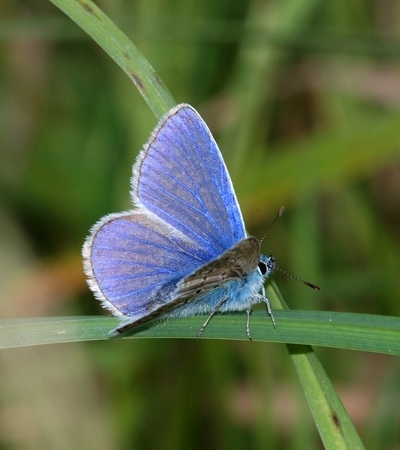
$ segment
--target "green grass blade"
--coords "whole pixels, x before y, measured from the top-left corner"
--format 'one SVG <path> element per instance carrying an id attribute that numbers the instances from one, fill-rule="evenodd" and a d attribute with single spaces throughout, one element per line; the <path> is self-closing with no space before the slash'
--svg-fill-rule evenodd
<path id="1" fill-rule="evenodd" d="M 309 406 L 314 418 L 319 433 L 326 449 L 360 450 L 365 449 L 351 420 L 332 384 L 310 345 L 296 345 L 288 344 L 287 347 L 307 400 Z M 267 285 L 268 296 L 273 306 L 279 309 L 289 310 L 273 280 Z M 351 342 L 351 329 L 349 328 L 346 341 Z M 360 328 L 361 335 L 361 341 L 363 333 Z M 323 335 L 325 330 L 320 330 Z M 400 320 L 396 325 L 400 325 Z"/>
<path id="2" fill-rule="evenodd" d="M 288 345 L 288 349 L 293 363 L 303 388 L 305 395 L 322 440 L 326 449 L 347 449 L 352 450 L 365 449 L 341 401 L 318 359 L 310 346 Z"/>
<path id="3" fill-rule="evenodd" d="M 254 341 L 313 345 L 390 354 L 400 355 L 400 318 L 358 314 L 322 312 L 318 311 L 312 312 L 291 310 L 274 312 L 278 328 L 273 328 L 270 320 L 265 311 L 259 310 L 252 314 L 250 326 L 252 335 Z M 80 341 L 101 340 L 108 338 L 107 332 L 118 324 L 118 320 L 112 317 L 56 317 L 10 320 L 0 320 L 0 348 L 6 348 L 44 344 Z M 205 319 L 202 315 L 183 320 L 175 320 L 155 325 L 127 337 L 132 338 L 194 338 Z M 245 325 L 246 318 L 244 314 L 216 315 L 204 332 L 202 338 L 246 340 Z"/>
<path id="4" fill-rule="evenodd" d="M 172 96 L 147 60 L 122 31 L 93 3 L 89 0 L 81 0 L 77 1 L 65 0 L 49 0 L 67 15 L 76 23 L 103 48 L 106 52 L 125 72 L 133 82 L 158 119 L 176 104 Z"/>

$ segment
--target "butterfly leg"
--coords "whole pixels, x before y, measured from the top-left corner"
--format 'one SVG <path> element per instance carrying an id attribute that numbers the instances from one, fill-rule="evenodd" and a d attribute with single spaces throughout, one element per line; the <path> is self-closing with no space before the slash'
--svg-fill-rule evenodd
<path id="1" fill-rule="evenodd" d="M 268 299 L 266 296 L 266 294 L 264 286 L 262 286 L 262 299 L 266 306 L 268 314 L 270 317 L 273 324 L 273 327 L 276 328 L 276 324 L 274 316 Z"/>
<path id="2" fill-rule="evenodd" d="M 268 314 L 270 317 L 273 324 L 273 327 L 276 328 L 276 324 L 274 316 L 272 312 L 271 307 L 269 301 L 267 297 L 266 298 L 265 296 L 263 300 L 266 305 L 267 310 Z"/>
<path id="3" fill-rule="evenodd" d="M 265 303 L 267 310 L 267 312 L 270 317 L 274 328 L 276 328 L 276 324 L 274 316 L 271 308 L 270 303 L 268 299 L 265 294 L 265 290 L 263 286 L 262 288 L 262 295 L 260 294 L 256 294 L 255 298 L 256 297 L 261 301 Z"/>
<path id="4" fill-rule="evenodd" d="M 218 310 L 227 299 L 227 296 L 226 298 L 222 298 L 224 299 L 219 303 L 217 305 L 212 311 L 205 322 L 204 323 L 199 330 L 196 339 L 198 340 L 201 336 L 204 330 L 212 318 L 216 313 Z"/>
<path id="5" fill-rule="evenodd" d="M 249 310 L 246 310 L 247 315 L 246 326 L 246 333 L 250 341 L 252 341 L 252 339 L 250 331 L 250 319 L 251 309 L 247 309 Z"/>

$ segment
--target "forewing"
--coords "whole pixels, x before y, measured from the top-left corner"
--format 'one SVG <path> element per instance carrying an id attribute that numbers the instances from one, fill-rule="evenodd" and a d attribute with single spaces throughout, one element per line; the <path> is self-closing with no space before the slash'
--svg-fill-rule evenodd
<path id="1" fill-rule="evenodd" d="M 120 317 L 127 316 L 137 318 L 147 315 L 153 310 L 168 302 L 180 279 L 204 264 L 210 257 L 166 224 L 160 222 L 149 213 L 145 215 L 137 212 L 120 213 L 107 216 L 94 226 L 91 234 L 85 243 L 83 251 L 85 271 L 88 277 L 89 284 L 98 299 L 102 301 L 104 306 Z"/>
<path id="2" fill-rule="evenodd" d="M 195 110 L 190 105 L 178 105 L 162 119 L 138 158 L 134 168 L 134 174 L 132 180 L 132 195 L 134 204 L 140 208 L 142 205 L 157 216 L 184 234 L 198 246 L 206 250 L 215 257 L 231 247 L 246 236 L 242 217 L 230 178 L 220 152 L 207 126 Z"/>

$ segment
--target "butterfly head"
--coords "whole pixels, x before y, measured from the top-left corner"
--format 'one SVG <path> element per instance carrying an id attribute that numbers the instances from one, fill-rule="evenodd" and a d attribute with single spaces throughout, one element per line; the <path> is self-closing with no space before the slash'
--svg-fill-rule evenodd
<path id="1" fill-rule="evenodd" d="M 260 255 L 260 259 L 258 265 L 258 269 L 259 273 L 263 276 L 264 279 L 268 278 L 274 271 L 276 266 L 276 262 L 274 257 L 271 252 L 270 256 L 266 256 L 262 254 Z"/>

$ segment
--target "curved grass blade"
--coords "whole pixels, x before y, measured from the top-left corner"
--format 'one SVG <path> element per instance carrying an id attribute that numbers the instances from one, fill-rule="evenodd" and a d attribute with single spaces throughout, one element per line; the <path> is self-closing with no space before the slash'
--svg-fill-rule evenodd
<path id="1" fill-rule="evenodd" d="M 347 412 L 321 364 L 315 354 L 311 346 L 296 345 L 288 344 L 288 349 L 297 374 L 304 391 L 306 398 L 321 438 L 326 449 L 345 449 L 352 450 L 365 449 Z"/>
<path id="2" fill-rule="evenodd" d="M 365 448 L 347 412 L 326 373 L 315 354 L 311 346 L 307 345 L 298 345 L 288 344 L 287 347 L 307 400 L 309 406 L 321 438 L 326 449 L 361 450 Z M 288 310 L 288 308 L 273 280 L 267 286 L 268 297 L 275 308 Z M 351 333 L 349 329 L 348 339 L 351 339 Z"/>
<path id="3" fill-rule="evenodd" d="M 176 104 L 172 96 L 162 81 L 157 75 L 152 67 L 147 60 L 122 31 L 93 3 L 89 0 L 81 0 L 77 1 L 65 0 L 49 0 L 67 15 L 101 46 L 105 51 L 125 72 L 133 82 L 157 118 L 159 119 Z"/>
<path id="4" fill-rule="evenodd" d="M 345 313 L 313 312 L 290 310 L 285 311 L 273 310 L 277 323 L 277 329 L 272 328 L 269 318 L 264 310 L 254 311 L 251 317 L 251 333 L 254 341 L 312 345 L 400 355 L 400 318 Z M 108 332 L 118 324 L 118 319 L 111 317 L 55 317 L 51 318 L 11 319 L 0 320 L 0 348 L 8 348 L 35 345 L 108 339 Z M 176 320 L 158 324 L 151 324 L 148 328 L 142 327 L 137 333 L 126 336 L 126 338 L 195 338 L 200 327 L 204 321 L 204 316 L 197 316 L 183 320 Z M 245 329 L 246 318 L 244 314 L 216 315 L 201 338 L 247 340 Z"/>

